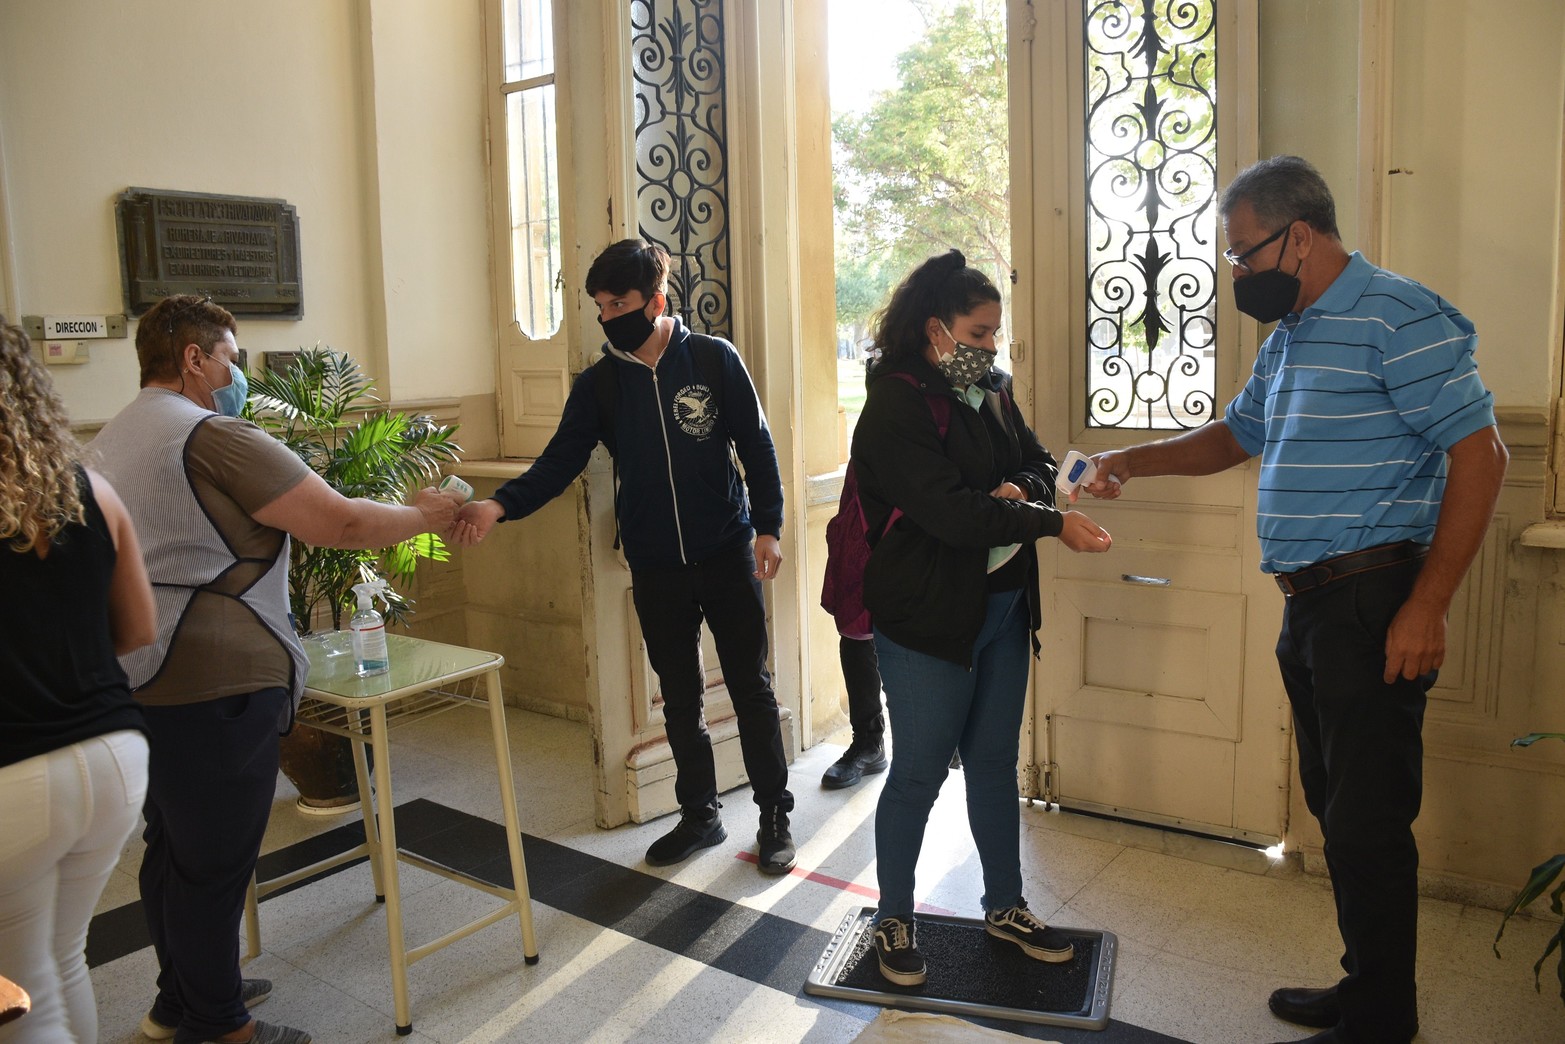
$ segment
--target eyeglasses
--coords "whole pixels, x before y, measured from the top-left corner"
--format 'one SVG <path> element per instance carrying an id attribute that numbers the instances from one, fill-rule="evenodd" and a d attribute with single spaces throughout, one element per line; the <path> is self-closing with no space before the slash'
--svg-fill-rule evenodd
<path id="1" fill-rule="evenodd" d="M 214 299 L 209 295 L 205 295 L 197 299 L 186 303 L 172 310 L 167 319 L 167 331 L 170 338 L 174 335 L 177 323 L 188 315 L 195 312 L 204 306 L 212 304 Z"/>
<path id="2" fill-rule="evenodd" d="M 1253 274 L 1253 270 L 1247 263 L 1247 259 L 1263 248 L 1276 241 L 1289 231 L 1294 221 L 1290 221 L 1264 240 L 1240 254 L 1236 255 L 1230 250 L 1225 250 L 1222 256 L 1230 265 L 1247 273 Z"/>

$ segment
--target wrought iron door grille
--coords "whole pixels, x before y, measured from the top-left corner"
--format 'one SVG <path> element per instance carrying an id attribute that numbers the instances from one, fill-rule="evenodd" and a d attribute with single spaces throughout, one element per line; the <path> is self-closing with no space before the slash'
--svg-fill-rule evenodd
<path id="1" fill-rule="evenodd" d="M 728 169 L 722 0 L 635 0 L 630 4 L 635 105 L 637 216 L 641 237 L 666 248 L 671 257 L 669 296 L 676 310 L 692 329 L 731 338 Z"/>
<path id="2" fill-rule="evenodd" d="M 1084 0 L 1087 412 L 1089 427 L 1190 429 L 1213 419 L 1215 401 L 1216 171 L 1216 30 L 1212 0 Z"/>

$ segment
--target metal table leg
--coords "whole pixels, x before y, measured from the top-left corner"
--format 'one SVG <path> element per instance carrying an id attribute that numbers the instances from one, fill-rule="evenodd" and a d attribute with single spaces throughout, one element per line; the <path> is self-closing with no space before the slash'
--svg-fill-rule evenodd
<path id="1" fill-rule="evenodd" d="M 495 748 L 507 843 L 524 947 L 524 960 L 529 965 L 537 963 L 538 957 L 525 863 L 520 841 L 519 821 L 515 801 L 514 786 L 499 675 L 499 670 L 486 673 L 487 696 Z"/>
<path id="2" fill-rule="evenodd" d="M 376 799 L 379 821 L 380 857 L 387 918 L 388 944 L 393 983 L 395 1026 L 398 1035 L 411 1034 L 410 1006 L 407 983 L 407 956 L 400 898 L 400 886 L 392 793 L 392 777 L 387 730 L 387 717 L 384 703 L 376 703 L 371 709 L 371 745 L 374 753 L 379 784 Z"/>

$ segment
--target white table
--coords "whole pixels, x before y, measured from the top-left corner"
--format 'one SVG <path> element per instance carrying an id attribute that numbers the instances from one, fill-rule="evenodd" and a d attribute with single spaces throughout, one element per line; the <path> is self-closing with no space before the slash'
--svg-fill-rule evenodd
<path id="1" fill-rule="evenodd" d="M 520 836 L 499 672 L 505 661 L 500 655 L 390 633 L 387 637 L 391 671 L 366 679 L 356 675 L 352 656 L 333 651 L 333 643 L 307 642 L 311 671 L 297 723 L 351 739 L 360 796 L 372 793 L 363 747 L 374 750 L 376 813 L 362 815 L 366 841 L 354 848 L 284 876 L 253 884 L 247 904 L 247 949 L 252 958 L 260 952 L 257 899 L 329 868 L 368 855 L 378 900 L 385 902 L 397 1033 L 401 1036 L 412 1032 L 406 969 L 421 958 L 515 913 L 519 918 L 526 964 L 539 960 Z M 477 703 L 488 705 L 514 889 L 493 885 L 397 848 L 388 732 L 392 727 L 455 707 Z M 404 935 L 398 868 L 399 860 L 498 897 L 505 905 L 420 946 L 407 947 Z M 484 694 L 467 693 L 456 683 L 483 678 Z"/>

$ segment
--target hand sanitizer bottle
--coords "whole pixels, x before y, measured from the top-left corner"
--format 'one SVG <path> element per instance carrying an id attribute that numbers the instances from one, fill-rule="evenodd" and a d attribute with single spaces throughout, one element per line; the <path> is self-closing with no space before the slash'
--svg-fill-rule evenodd
<path id="1" fill-rule="evenodd" d="M 353 589 L 357 596 L 357 610 L 353 615 L 350 622 L 357 674 L 362 677 L 384 674 L 390 671 L 384 620 L 381 614 L 372 607 L 372 597 L 384 587 L 384 581 L 372 581 L 354 585 Z"/>

